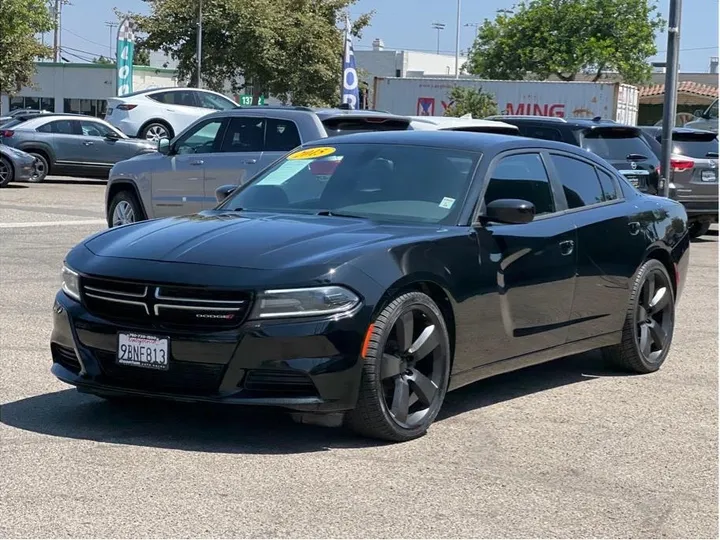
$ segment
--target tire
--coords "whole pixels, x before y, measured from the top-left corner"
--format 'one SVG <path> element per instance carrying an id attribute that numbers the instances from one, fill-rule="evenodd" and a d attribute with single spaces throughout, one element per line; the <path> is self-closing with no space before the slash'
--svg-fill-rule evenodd
<path id="1" fill-rule="evenodd" d="M 153 121 L 142 128 L 139 135 L 140 138 L 157 142 L 163 138 L 171 139 L 173 135 L 172 128 L 164 122 L 157 121 Z"/>
<path id="2" fill-rule="evenodd" d="M 29 178 L 29 181 L 33 183 L 40 183 L 46 178 L 50 171 L 50 166 L 48 161 L 46 157 L 42 154 L 32 151 L 27 152 L 37 159 L 38 163 L 36 167 L 36 173 Z"/>
<path id="3" fill-rule="evenodd" d="M 711 221 L 693 221 L 689 227 L 689 231 L 691 238 L 698 238 L 705 235 L 709 230 L 711 225 Z"/>
<path id="4" fill-rule="evenodd" d="M 107 216 L 108 227 L 114 227 L 144 220 L 145 218 L 143 210 L 134 193 L 126 189 L 115 194 L 109 206 Z"/>
<path id="5" fill-rule="evenodd" d="M 362 371 L 358 400 L 355 408 L 347 413 L 345 419 L 346 426 L 358 434 L 373 438 L 396 442 L 408 441 L 424 435 L 436 417 L 442 405 L 448 386 L 451 358 L 447 326 L 440 310 L 429 296 L 418 292 L 409 292 L 396 297 L 379 314 L 373 324 Z"/>
<path id="6" fill-rule="evenodd" d="M 657 260 L 651 259 L 643 264 L 636 274 L 633 282 L 620 344 L 602 349 L 606 359 L 625 371 L 643 374 L 651 373 L 657 371 L 665 361 L 669 352 L 673 337 L 675 317 L 675 297 L 671 279 L 664 265 Z M 661 288 L 665 289 L 664 294 L 658 298 Z"/>
<path id="7" fill-rule="evenodd" d="M 7 186 L 14 178 L 14 169 L 11 162 L 4 157 L 0 156 L 0 188 Z"/>

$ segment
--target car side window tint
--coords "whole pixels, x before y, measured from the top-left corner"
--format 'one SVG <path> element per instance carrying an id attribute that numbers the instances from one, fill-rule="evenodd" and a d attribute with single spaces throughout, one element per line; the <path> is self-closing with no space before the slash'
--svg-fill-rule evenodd
<path id="1" fill-rule="evenodd" d="M 156 92 L 158 93 L 148 94 L 148 97 L 158 102 L 166 104 L 172 104 L 170 92 Z"/>
<path id="2" fill-rule="evenodd" d="M 268 119 L 266 125 L 266 133 L 264 150 L 269 151 L 280 151 L 285 152 L 293 149 L 301 144 L 299 132 L 295 123 L 288 120 Z"/>
<path id="3" fill-rule="evenodd" d="M 596 169 L 598 174 L 603 192 L 604 197 L 604 201 L 610 201 L 618 199 L 617 184 L 611 175 L 601 169 Z"/>
<path id="4" fill-rule="evenodd" d="M 556 211 L 549 179 L 540 155 L 536 153 L 512 155 L 501 159 L 495 168 L 490 177 L 484 199 L 485 204 L 500 199 L 521 199 L 532 203 L 535 207 L 536 215 L 548 214 Z"/>
<path id="5" fill-rule="evenodd" d="M 557 155 L 552 155 L 551 159 L 557 171 L 569 208 L 577 208 L 600 203 L 604 201 L 604 195 L 598 178 L 593 165 L 573 158 Z"/>
<path id="6" fill-rule="evenodd" d="M 198 100 L 200 107 L 218 110 L 228 110 L 238 107 L 230 100 L 220 96 L 206 92 L 196 91 L 195 95 Z"/>
<path id="7" fill-rule="evenodd" d="M 37 132 L 48 133 L 52 133 L 53 131 L 53 122 L 52 122 L 39 126 L 36 130 Z M 4 125 L 4 127 L 11 127 L 9 123 Z M 17 121 L 16 121 L 18 123 L 22 123 Z"/>
<path id="8" fill-rule="evenodd" d="M 38 128 L 37 130 L 42 132 L 59 134 L 72 135 L 77 135 L 81 134 L 75 130 L 73 125 L 73 121 L 67 120 L 59 120 L 57 121 L 50 122 Z"/>
<path id="9" fill-rule="evenodd" d="M 522 128 L 522 135 L 531 138 L 555 141 L 563 141 L 560 131 L 554 128 L 549 128 L 537 126 L 526 126 Z"/>
<path id="10" fill-rule="evenodd" d="M 80 121 L 81 130 L 83 135 L 86 136 L 105 137 L 113 131 L 104 125 L 97 122 L 87 121 Z"/>
<path id="11" fill-rule="evenodd" d="M 265 119 L 256 117 L 232 117 L 229 122 L 222 145 L 221 152 L 263 152 L 265 133 Z"/>
<path id="12" fill-rule="evenodd" d="M 222 134 L 221 128 L 223 124 L 223 119 L 217 119 L 197 126 L 193 131 L 186 134 L 175 145 L 175 154 L 204 153 L 208 153 L 217 152 L 219 148 L 220 138 Z"/>

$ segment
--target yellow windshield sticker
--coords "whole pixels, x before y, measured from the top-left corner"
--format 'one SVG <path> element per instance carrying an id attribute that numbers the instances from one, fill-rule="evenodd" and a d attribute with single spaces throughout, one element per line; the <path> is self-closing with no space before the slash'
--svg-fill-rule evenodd
<path id="1" fill-rule="evenodd" d="M 315 147 L 301 150 L 292 154 L 287 157 L 288 160 L 313 159 L 324 157 L 335 153 L 336 149 L 332 147 Z"/>

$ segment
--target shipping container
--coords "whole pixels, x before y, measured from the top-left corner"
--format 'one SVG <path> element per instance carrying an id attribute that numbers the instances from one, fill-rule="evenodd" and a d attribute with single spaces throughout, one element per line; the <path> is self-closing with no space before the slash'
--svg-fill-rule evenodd
<path id="1" fill-rule="evenodd" d="M 469 79 L 435 78 L 392 78 L 376 77 L 373 86 L 373 108 L 407 116 L 442 116 L 451 104 L 449 96 L 451 89 L 456 86 L 476 88 L 493 95 L 497 104 L 498 114 L 588 118 L 598 117 L 630 125 L 637 125 L 639 93 L 637 87 L 621 83 L 607 82 L 523 81 L 504 81 Z"/>

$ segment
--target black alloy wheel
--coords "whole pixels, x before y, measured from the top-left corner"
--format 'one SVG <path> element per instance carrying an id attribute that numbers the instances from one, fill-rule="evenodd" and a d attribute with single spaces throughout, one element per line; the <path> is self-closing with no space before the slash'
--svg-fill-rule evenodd
<path id="1" fill-rule="evenodd" d="M 363 435 L 391 441 L 406 441 L 423 435 L 435 419 L 443 403 L 448 383 L 451 359 L 447 327 L 441 312 L 431 298 L 420 292 L 409 292 L 401 295 L 388 304 L 377 317 L 374 323 L 364 363 L 360 392 L 356 408 L 348 413 L 346 420 L 349 427 Z"/>
<path id="2" fill-rule="evenodd" d="M 675 319 L 675 297 L 671 279 L 664 265 L 657 260 L 651 259 L 644 263 L 636 275 L 632 290 L 621 344 L 605 349 L 605 353 L 612 361 L 625 369 L 638 373 L 650 373 L 658 370 L 667 357 L 672 342 Z"/>
<path id="3" fill-rule="evenodd" d="M 10 161 L 0 155 L 0 188 L 7 186 L 14 178 L 14 172 L 13 167 Z"/>

